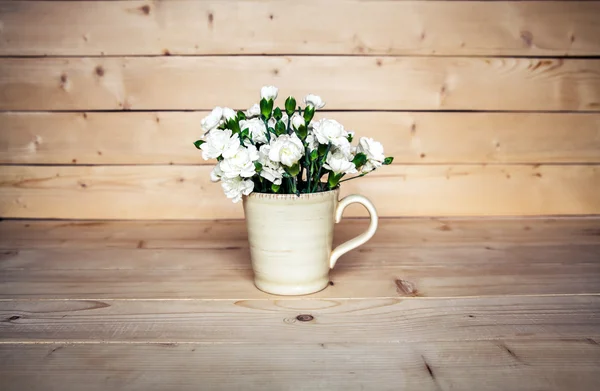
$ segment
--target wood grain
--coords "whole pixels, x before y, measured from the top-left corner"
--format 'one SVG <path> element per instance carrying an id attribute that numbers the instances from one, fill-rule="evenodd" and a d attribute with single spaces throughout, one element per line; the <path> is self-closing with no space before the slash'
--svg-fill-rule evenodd
<path id="1" fill-rule="evenodd" d="M 210 166 L 143 166 L 139 167 L 105 166 L 78 167 L 74 166 L 4 166 L 0 172 L 0 217 L 107 219 L 218 219 L 241 218 L 243 213 L 241 204 L 234 204 L 223 196 L 220 185 L 209 182 Z M 600 183 L 600 171 L 596 165 L 570 165 L 566 166 L 532 165 L 488 166 L 484 165 L 434 166 L 395 165 L 387 167 L 358 180 L 347 182 L 342 187 L 342 194 L 359 193 L 371 199 L 378 208 L 380 216 L 428 216 L 594 214 L 600 213 L 600 200 L 597 196 Z M 366 215 L 365 210 L 353 204 L 348 210 L 347 216 Z"/>
<path id="2" fill-rule="evenodd" d="M 600 47 L 597 38 L 600 32 L 595 16 L 600 13 L 599 2 L 548 1 L 530 2 L 447 2 L 396 1 L 390 2 L 336 1 L 299 3 L 270 1 L 251 2 L 185 1 L 170 1 L 159 4 L 143 1 L 114 2 L 110 1 L 34 2 L 11 1 L 0 3 L 4 40 L 0 41 L 0 55 L 98 55 L 233 54 L 357 54 L 403 55 L 407 54 L 446 55 L 599 55 Z M 485 22 L 485 30 L 479 27 Z"/>
<path id="3" fill-rule="evenodd" d="M 475 245 L 470 246 L 387 248 L 365 247 L 344 256 L 330 275 L 333 286 L 310 297 L 332 299 L 375 297 L 445 297 L 542 294 L 571 294 L 600 293 L 600 243 L 593 245 L 559 245 L 494 247 Z M 6 299 L 182 299 L 253 299 L 276 298 L 258 291 L 253 284 L 249 252 L 247 248 L 179 250 L 118 249 L 18 250 L 5 250 L 0 252 L 0 299 Z"/>
<path id="4" fill-rule="evenodd" d="M 394 163 L 591 163 L 600 163 L 600 113 L 457 113 L 435 112 L 326 112 L 316 117 L 334 118 L 355 132 L 357 137 L 364 135 L 382 141 L 387 155 L 395 157 Z M 191 143 L 201 136 L 200 121 L 208 112 L 132 112 L 50 113 L 46 112 L 26 113 L 0 112 L 0 163 L 35 164 L 214 164 L 203 160 Z"/>
<path id="5" fill-rule="evenodd" d="M 235 56 L 212 57 L 42 58 L 0 58 L 0 110 L 162 110 L 209 109 L 218 105 L 227 105 L 236 108 L 247 108 L 259 99 L 259 89 L 262 85 L 273 84 L 278 86 L 282 97 L 289 95 L 301 97 L 308 93 L 317 93 L 323 97 L 329 109 L 376 110 L 513 110 L 518 111 L 543 110 L 598 111 L 600 107 L 600 59 L 579 59 L 423 57 Z"/>
<path id="6" fill-rule="evenodd" d="M 1 335 L 4 342 L 82 342 L 87 341 L 122 342 L 127 341 L 172 343 L 176 342 L 235 343 L 299 343 L 330 342 L 343 343 L 463 341 L 509 339 L 531 340 L 533 336 L 539 339 L 575 339 L 600 337 L 600 296 L 513 296 L 503 297 L 444 299 L 399 298 L 348 300 L 321 299 L 235 300 L 185 300 L 181 301 L 143 300 L 86 300 L 0 301 L 0 315 L 3 319 Z M 296 318 L 302 314 L 310 314 L 314 319 L 302 322 Z"/>
<path id="7" fill-rule="evenodd" d="M 99 250 L 110 248 L 134 249 L 138 248 L 155 249 L 218 249 L 241 250 L 248 246 L 245 220 L 137 221 L 133 220 L 113 221 L 93 221 L 13 220 L 0 220 L 0 248 L 8 250 L 61 249 L 72 252 L 76 249 Z M 511 246 L 545 246 L 566 243 L 573 245 L 596 245 L 600 243 L 600 217 L 574 217 L 532 218 L 407 218 L 381 219 L 375 236 L 360 248 L 420 248 L 462 246 L 504 248 Z M 367 219 L 345 218 L 335 228 L 334 243 L 341 243 L 365 231 L 369 223 Z"/>
<path id="8" fill-rule="evenodd" d="M 535 391 L 540 389 L 586 391 L 600 388 L 600 380 L 597 367 L 600 358 L 600 350 L 593 339 L 570 340 L 555 339 L 551 340 L 516 340 L 360 344 L 354 343 L 318 343 L 289 345 L 269 344 L 66 344 L 0 344 L 0 359 L 4 364 L 0 369 L 4 390 L 61 390 L 67 380 L 71 387 L 89 390 L 198 390 L 199 384 L 203 390 L 329 390 L 340 389 L 351 390 L 372 389 L 383 390 L 412 389 L 426 391 L 454 388 L 464 390 L 475 389 L 484 391 L 505 389 Z"/>

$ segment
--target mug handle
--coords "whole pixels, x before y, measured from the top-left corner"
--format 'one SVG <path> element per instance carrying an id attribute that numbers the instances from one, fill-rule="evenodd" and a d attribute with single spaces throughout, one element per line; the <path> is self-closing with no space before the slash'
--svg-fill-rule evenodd
<path id="1" fill-rule="evenodd" d="M 367 231 L 352 239 L 351 239 L 335 248 L 330 255 L 330 268 L 332 269 L 335 265 L 339 257 L 363 244 L 373 237 L 377 229 L 378 223 L 378 218 L 376 210 L 373 204 L 366 198 L 360 195 L 348 195 L 339 202 L 335 214 L 335 222 L 339 223 L 342 218 L 343 212 L 347 206 L 353 203 L 358 203 L 364 206 L 368 210 L 370 217 L 370 224 Z"/>

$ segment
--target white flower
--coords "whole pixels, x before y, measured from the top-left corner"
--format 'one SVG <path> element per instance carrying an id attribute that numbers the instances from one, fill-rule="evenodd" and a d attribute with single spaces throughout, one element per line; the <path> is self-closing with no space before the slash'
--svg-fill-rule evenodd
<path id="1" fill-rule="evenodd" d="M 271 99 L 274 100 L 277 98 L 278 94 L 278 88 L 274 86 L 265 86 L 261 88 L 261 99 L 266 99 L 267 101 Z"/>
<path id="2" fill-rule="evenodd" d="M 246 178 L 250 178 L 256 174 L 256 170 L 254 162 L 259 159 L 258 151 L 255 146 L 251 145 L 246 148 L 242 147 L 239 148 L 234 155 L 220 162 L 220 167 L 222 178 L 234 178 L 240 176 Z"/>
<path id="3" fill-rule="evenodd" d="M 203 152 L 202 155 L 205 160 L 217 158 L 220 156 L 227 158 L 234 155 L 240 147 L 240 140 L 237 134 L 232 135 L 232 131 L 229 129 L 219 130 L 221 129 L 215 129 L 206 135 L 206 142 L 200 146 Z"/>
<path id="4" fill-rule="evenodd" d="M 253 118 L 248 120 L 241 120 L 239 123 L 240 128 L 242 131 L 247 128 L 249 132 L 251 139 L 256 143 L 267 143 L 266 131 L 267 133 L 266 127 L 263 121 L 259 118 Z"/>
<path id="5" fill-rule="evenodd" d="M 215 107 L 210 114 L 201 120 L 201 126 L 204 131 L 208 132 L 216 128 L 220 125 L 222 119 L 223 111 L 222 107 Z"/>
<path id="6" fill-rule="evenodd" d="M 256 103 L 248 109 L 245 113 L 245 114 L 247 118 L 251 118 L 255 117 L 260 116 L 261 112 L 261 111 L 260 107 L 258 103 Z"/>
<path id="7" fill-rule="evenodd" d="M 356 153 L 356 147 L 353 147 L 350 142 L 346 139 L 340 139 L 339 141 L 338 139 L 338 144 L 335 148 L 335 150 L 339 151 L 344 154 L 348 160 L 352 160 L 354 157 Z"/>
<path id="8" fill-rule="evenodd" d="M 281 185 L 284 172 L 285 172 L 283 168 L 280 163 L 274 162 L 269 159 L 270 145 L 262 145 L 259 151 L 259 161 L 262 165 L 262 170 L 259 175 L 276 185 Z"/>
<path id="9" fill-rule="evenodd" d="M 334 120 L 325 119 L 321 119 L 321 120 L 313 124 L 313 130 L 316 137 L 319 143 L 323 144 L 327 144 L 331 143 L 335 146 L 339 146 L 347 142 L 347 133 L 344 129 L 343 125 L 338 122 Z"/>
<path id="10" fill-rule="evenodd" d="M 296 113 L 292 116 L 291 123 L 294 129 L 299 129 L 300 127 L 305 125 L 305 122 L 302 116 L 301 116 L 297 113 Z"/>
<path id="11" fill-rule="evenodd" d="M 360 172 L 363 173 L 367 173 L 372 171 L 381 166 L 381 164 L 375 164 L 370 161 L 368 161 L 362 166 L 361 167 Z"/>
<path id="12" fill-rule="evenodd" d="M 220 181 L 223 174 L 223 173 L 220 167 L 220 163 L 217 163 L 217 164 L 213 169 L 210 174 L 210 177 L 212 182 L 216 182 Z"/>
<path id="13" fill-rule="evenodd" d="M 359 153 L 364 153 L 367 157 L 367 162 L 361 168 L 361 172 L 365 172 L 364 173 L 372 171 L 382 165 L 385 158 L 383 147 L 381 143 L 375 141 L 371 138 L 361 137 L 356 152 Z"/>
<path id="14" fill-rule="evenodd" d="M 294 132 L 292 135 L 285 134 L 272 141 L 270 145 L 269 157 L 272 161 L 281 163 L 286 166 L 290 167 L 297 163 L 304 153 L 304 147 L 302 142 Z"/>
<path id="15" fill-rule="evenodd" d="M 309 152 L 311 152 L 319 147 L 319 144 L 313 132 L 309 132 L 305 140 L 308 146 Z"/>
<path id="16" fill-rule="evenodd" d="M 225 108 L 222 109 L 222 118 L 227 121 L 231 119 L 235 119 L 237 114 L 236 113 L 233 109 L 225 107 Z"/>
<path id="17" fill-rule="evenodd" d="M 352 174 L 357 173 L 357 171 L 354 163 L 348 159 L 348 157 L 341 149 L 337 149 L 328 154 L 326 161 L 323 167 L 334 172 L 336 174 Z"/>
<path id="18" fill-rule="evenodd" d="M 307 106 L 311 106 L 316 109 L 320 109 L 324 107 L 325 105 L 325 101 L 324 103 L 320 96 L 315 95 L 311 94 L 309 94 L 304 98 L 304 102 Z"/>
<path id="19" fill-rule="evenodd" d="M 238 202 L 242 199 L 242 195 L 249 195 L 253 190 L 254 186 L 254 182 L 249 179 L 245 179 L 238 177 L 234 177 L 236 178 L 223 179 L 222 183 L 222 187 L 227 197 L 228 198 L 232 199 L 234 203 Z"/>

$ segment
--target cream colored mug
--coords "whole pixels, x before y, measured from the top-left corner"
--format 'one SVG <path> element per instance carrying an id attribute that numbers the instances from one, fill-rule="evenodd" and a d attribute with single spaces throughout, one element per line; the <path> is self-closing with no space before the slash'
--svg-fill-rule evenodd
<path id="1" fill-rule="evenodd" d="M 280 295 L 301 295 L 317 292 L 327 287 L 329 283 L 329 272 L 335 265 L 340 256 L 368 241 L 376 232 L 378 220 L 375 208 L 369 200 L 359 195 L 350 195 L 338 202 L 339 189 L 330 191 L 300 195 L 253 193 L 243 198 L 255 285 L 259 289 L 265 292 Z M 370 214 L 370 224 L 366 232 L 340 245 L 332 250 L 334 225 L 340 222 L 345 208 L 352 203 L 363 204 Z"/>

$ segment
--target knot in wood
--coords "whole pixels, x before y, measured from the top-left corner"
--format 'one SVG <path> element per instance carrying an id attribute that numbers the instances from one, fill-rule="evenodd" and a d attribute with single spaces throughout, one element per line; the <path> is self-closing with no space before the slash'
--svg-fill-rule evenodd
<path id="1" fill-rule="evenodd" d="M 397 293 L 401 295 L 402 296 L 410 296 L 415 297 L 420 295 L 414 283 L 409 281 L 400 279 L 396 279 L 395 281 L 396 289 Z"/>
<path id="2" fill-rule="evenodd" d="M 313 320 L 315 318 L 311 315 L 307 314 L 301 314 L 296 317 L 297 320 L 303 322 L 308 322 Z"/>

